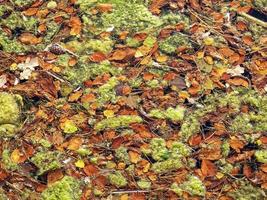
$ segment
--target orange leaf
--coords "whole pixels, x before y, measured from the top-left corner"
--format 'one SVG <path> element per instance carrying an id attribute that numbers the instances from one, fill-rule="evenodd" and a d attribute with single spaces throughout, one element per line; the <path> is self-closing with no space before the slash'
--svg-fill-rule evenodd
<path id="1" fill-rule="evenodd" d="M 78 150 L 82 144 L 83 142 L 82 138 L 74 137 L 75 138 L 71 138 L 71 140 L 70 140 L 67 148 L 70 150 Z"/>
<path id="2" fill-rule="evenodd" d="M 59 180 L 64 176 L 61 169 L 57 169 L 57 170 L 49 172 L 47 176 L 47 180 L 48 184 L 49 185 Z"/>
<path id="3" fill-rule="evenodd" d="M 224 47 L 220 49 L 219 48 L 219 53 L 224 56 L 227 57 L 228 57 L 232 56 L 235 52 L 229 48 L 228 47 Z"/>
<path id="4" fill-rule="evenodd" d="M 214 176 L 217 172 L 217 170 L 215 164 L 208 160 L 204 160 L 206 159 L 202 160 L 201 169 L 202 172 L 204 176 Z"/>
<path id="5" fill-rule="evenodd" d="M 97 8 L 100 12 L 105 13 L 103 12 L 108 12 L 112 11 L 112 6 L 113 8 L 112 4 L 105 3 L 101 3 L 97 5 Z"/>
<path id="6" fill-rule="evenodd" d="M 118 49 L 114 51 L 113 54 L 109 59 L 110 60 L 118 60 L 116 61 L 122 60 L 127 56 L 127 52 L 125 50 L 121 49 Z"/>
<path id="7" fill-rule="evenodd" d="M 241 77 L 235 77 L 233 78 L 226 81 L 226 82 L 230 84 L 230 85 L 241 86 L 248 87 L 249 85 L 248 81 L 245 79 Z"/>
<path id="8" fill-rule="evenodd" d="M 140 160 L 140 154 L 134 151 L 129 151 L 129 153 L 130 161 L 135 164 Z"/>
<path id="9" fill-rule="evenodd" d="M 36 14 L 38 10 L 38 8 L 30 8 L 26 10 L 22 13 L 26 16 L 32 16 Z"/>
<path id="10" fill-rule="evenodd" d="M 252 171 L 251 167 L 246 164 L 245 164 L 243 168 L 243 174 L 248 178 L 250 178 L 251 177 L 253 172 Z"/>
<path id="11" fill-rule="evenodd" d="M 97 52 L 93 53 L 93 54 L 89 56 L 89 59 L 93 62 L 100 62 L 106 59 L 106 55 L 100 52 Z"/>
<path id="12" fill-rule="evenodd" d="M 83 103 L 90 102 L 94 102 L 95 98 L 96 98 L 94 94 L 92 93 L 88 93 L 90 94 L 86 94 L 81 97 L 81 102 Z"/>
<path id="13" fill-rule="evenodd" d="M 150 6 L 149 10 L 154 14 L 160 14 L 161 10 L 160 12 L 160 8 L 161 8 L 167 4 L 169 2 L 165 0 L 153 0 Z"/>
<path id="14" fill-rule="evenodd" d="M 238 153 L 240 153 L 240 149 L 242 149 L 243 148 L 245 144 L 241 141 L 236 139 L 231 139 L 229 143 L 232 148 Z"/>
<path id="15" fill-rule="evenodd" d="M 19 40 L 24 44 L 29 44 L 34 45 L 39 44 L 42 40 L 41 36 L 40 38 L 38 38 L 34 35 L 30 33 L 24 33 L 20 35 Z"/>
<path id="16" fill-rule="evenodd" d="M 69 102 L 74 102 L 78 100 L 82 95 L 82 92 L 84 91 L 80 90 L 76 92 L 71 94 L 68 99 Z"/>
<path id="17" fill-rule="evenodd" d="M 88 176 L 92 176 L 96 175 L 99 171 L 99 170 L 95 165 L 89 164 L 90 165 L 86 165 L 83 169 L 86 175 Z"/>
<path id="18" fill-rule="evenodd" d="M 69 26 L 71 27 L 70 35 L 79 35 L 82 29 L 82 25 L 81 21 L 79 17 L 74 17 L 76 16 L 72 17 L 71 18 L 69 22 Z"/>

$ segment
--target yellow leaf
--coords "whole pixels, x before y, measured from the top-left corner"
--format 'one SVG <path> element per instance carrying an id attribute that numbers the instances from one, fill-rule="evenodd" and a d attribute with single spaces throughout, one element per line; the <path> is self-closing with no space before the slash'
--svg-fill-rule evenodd
<path id="1" fill-rule="evenodd" d="M 208 45 L 213 45 L 214 43 L 214 39 L 210 37 L 206 37 L 203 41 L 205 45 L 210 46 Z"/>
<path id="2" fill-rule="evenodd" d="M 129 199 L 128 194 L 122 194 L 124 195 L 120 196 L 120 200 L 128 200 Z"/>
<path id="3" fill-rule="evenodd" d="M 11 160 L 16 163 L 19 163 L 20 159 L 20 151 L 17 149 L 15 149 L 11 154 Z"/>
<path id="4" fill-rule="evenodd" d="M 140 160 L 140 154 L 136 152 L 132 151 L 129 151 L 129 153 L 130 161 L 135 164 Z"/>
<path id="5" fill-rule="evenodd" d="M 109 118 L 114 116 L 114 111 L 112 110 L 105 110 L 103 113 L 105 117 Z"/>
<path id="6" fill-rule="evenodd" d="M 75 162 L 75 166 L 79 168 L 84 168 L 85 166 L 85 164 L 83 160 L 79 160 Z"/>

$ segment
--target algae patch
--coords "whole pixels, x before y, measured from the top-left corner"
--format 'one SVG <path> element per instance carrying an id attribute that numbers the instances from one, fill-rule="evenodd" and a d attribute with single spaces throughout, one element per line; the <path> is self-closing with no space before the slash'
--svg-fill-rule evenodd
<path id="1" fill-rule="evenodd" d="M 22 97 L 18 95 L 15 95 L 4 92 L 1 92 L 0 95 L 0 137 L 12 137 L 18 130 L 20 126 L 21 108 L 22 104 Z"/>
<path id="2" fill-rule="evenodd" d="M 190 194 L 192 196 L 205 196 L 206 189 L 202 182 L 198 177 L 191 175 L 189 176 L 188 176 L 186 181 L 180 184 L 174 183 L 171 186 L 171 190 L 177 194 L 178 196 L 182 196 L 182 192 L 186 192 Z"/>
<path id="3" fill-rule="evenodd" d="M 142 118 L 138 116 L 132 115 L 120 115 L 120 116 L 104 119 L 96 124 L 95 127 L 96 130 L 99 131 L 106 129 L 113 129 L 127 127 L 131 124 L 134 123 L 138 123 L 142 122 Z"/>
<path id="4" fill-rule="evenodd" d="M 128 183 L 127 184 L 127 180 L 119 171 L 118 173 L 117 171 L 113 173 L 108 175 L 108 178 L 111 184 L 119 188 L 125 187 Z"/>
<path id="5" fill-rule="evenodd" d="M 81 198 L 81 194 L 82 192 L 80 189 L 80 182 L 74 178 L 70 176 L 66 176 L 62 179 L 48 186 L 48 188 L 42 192 L 41 197 L 42 200 L 78 200 Z"/>

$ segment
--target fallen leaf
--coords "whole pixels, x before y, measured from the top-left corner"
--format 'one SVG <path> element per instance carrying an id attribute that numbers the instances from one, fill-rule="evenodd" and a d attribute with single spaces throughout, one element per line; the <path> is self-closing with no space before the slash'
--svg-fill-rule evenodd
<path id="1" fill-rule="evenodd" d="M 70 18 L 69 25 L 71 28 L 70 35 L 75 35 L 73 36 L 78 35 L 81 33 L 82 28 L 82 24 L 80 18 L 76 16 L 74 16 Z"/>
<path id="2" fill-rule="evenodd" d="M 83 169 L 86 175 L 89 176 L 96 176 L 94 175 L 98 174 L 99 170 L 96 166 L 92 164 L 87 164 L 89 165 L 86 165 Z"/>
<path id="3" fill-rule="evenodd" d="M 204 160 L 206 159 L 202 160 L 201 166 L 201 170 L 204 176 L 214 176 L 217 172 L 217 170 L 215 164 L 208 160 Z"/>
<path id="4" fill-rule="evenodd" d="M 129 153 L 130 161 L 135 164 L 140 160 L 140 154 L 134 151 L 129 151 Z"/>

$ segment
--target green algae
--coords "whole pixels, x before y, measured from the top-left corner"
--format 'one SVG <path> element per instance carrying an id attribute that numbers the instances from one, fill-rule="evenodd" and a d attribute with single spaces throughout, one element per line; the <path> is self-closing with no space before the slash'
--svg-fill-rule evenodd
<path id="1" fill-rule="evenodd" d="M 145 180 L 146 179 L 142 179 L 136 182 L 139 188 L 142 189 L 146 190 L 151 188 L 151 181 Z"/>
<path id="2" fill-rule="evenodd" d="M 127 179 L 121 174 L 122 173 L 117 171 L 108 175 L 108 179 L 111 184 L 119 188 L 123 188 L 124 187 L 128 184 Z"/>
<path id="3" fill-rule="evenodd" d="M 122 71 L 122 69 L 111 65 L 109 61 L 104 61 L 98 64 L 92 63 L 87 63 L 86 61 L 80 60 L 77 66 L 70 68 L 66 68 L 63 72 L 64 75 L 66 79 L 76 86 L 82 83 L 87 80 L 91 80 L 89 79 L 94 78 L 97 76 L 100 76 L 106 74 L 117 75 L 121 73 Z M 79 77 L 79 79 L 76 78 Z"/>
<path id="4" fill-rule="evenodd" d="M 38 152 L 31 158 L 31 162 L 38 168 L 38 175 L 41 175 L 51 170 L 54 170 L 60 168 L 62 165 L 60 161 L 61 159 L 61 153 L 56 151 L 44 151 L 42 152 Z"/>
<path id="5" fill-rule="evenodd" d="M 17 6 L 22 7 L 30 5 L 34 2 L 36 1 L 34 0 L 13 0 L 12 2 Z"/>
<path id="6" fill-rule="evenodd" d="M 150 142 L 150 148 L 151 150 L 143 152 L 144 153 L 149 154 L 147 155 L 151 154 L 152 157 L 156 162 L 152 164 L 152 170 L 157 173 L 162 173 L 181 168 L 183 165 L 182 161 L 181 163 L 181 158 L 189 156 L 191 153 L 191 149 L 185 144 L 181 142 L 175 141 L 169 149 L 166 147 L 166 143 L 164 139 L 160 138 L 153 138 Z"/>
<path id="7" fill-rule="evenodd" d="M 174 158 L 169 158 L 169 159 L 162 161 L 157 162 L 152 164 L 151 170 L 155 172 L 156 173 L 165 173 L 170 171 L 179 169 L 179 168 L 183 167 L 183 164 L 180 159 Z"/>
<path id="8" fill-rule="evenodd" d="M 106 129 L 113 129 L 127 127 L 131 124 L 134 123 L 138 123 L 142 122 L 142 118 L 138 116 L 132 115 L 120 115 L 120 116 L 104 119 L 96 124 L 95 127 L 96 130 L 99 131 Z"/>
<path id="9" fill-rule="evenodd" d="M 267 150 L 258 150 L 255 152 L 255 156 L 257 161 L 263 163 L 267 163 Z"/>
<path id="10" fill-rule="evenodd" d="M 192 196 L 205 196 L 206 191 L 205 187 L 202 182 L 198 177 L 191 175 L 189 176 L 188 176 L 186 181 L 180 184 L 174 183 L 171 186 L 171 190 L 177 194 L 179 196 L 183 195 L 182 194 L 182 192 L 186 192 L 190 194 Z"/>
<path id="11" fill-rule="evenodd" d="M 173 121 L 180 121 L 184 118 L 185 108 L 180 106 L 175 107 L 177 108 L 170 107 L 165 111 L 163 111 L 159 109 L 153 109 L 149 112 L 149 116 L 152 117 L 154 117 L 160 119 L 169 119 Z"/>
<path id="12" fill-rule="evenodd" d="M 261 95 L 254 90 L 237 88 L 236 90 L 231 92 L 226 95 L 222 95 L 217 93 L 208 96 L 204 102 L 204 106 L 195 110 L 195 111 L 186 116 L 181 127 L 181 131 L 180 133 L 183 138 L 187 139 L 191 136 L 200 131 L 200 119 L 207 114 L 215 111 L 219 108 L 228 107 L 232 109 L 233 113 L 226 116 L 228 120 L 233 119 L 230 126 L 228 128 L 231 132 L 235 133 L 240 132 L 245 133 L 249 133 L 265 131 L 267 130 L 266 122 L 267 118 L 267 97 Z M 239 114 L 242 105 L 250 105 L 254 110 L 246 114 Z"/>
<path id="13" fill-rule="evenodd" d="M 167 54 L 174 54 L 176 51 L 178 47 L 183 46 L 190 48 L 192 47 L 192 45 L 188 37 L 184 35 L 177 33 L 159 42 L 159 49 L 163 52 Z"/>
<path id="14" fill-rule="evenodd" d="M 11 160 L 11 153 L 8 149 L 4 149 L 2 153 L 2 160 L 3 166 L 6 170 L 13 171 L 17 170 L 19 167 L 19 165 Z"/>
<path id="15" fill-rule="evenodd" d="M 118 85 L 119 82 L 116 77 L 111 77 L 108 81 L 108 82 L 98 88 L 97 95 L 98 93 L 98 98 L 97 100 L 100 105 L 104 104 L 105 103 L 111 101 L 109 102 L 114 102 L 116 101 L 116 97 L 115 86 Z"/>
<path id="16" fill-rule="evenodd" d="M 115 150 L 115 156 L 118 160 L 123 162 L 128 165 L 130 164 L 130 159 L 128 153 L 127 148 L 126 148 L 122 146 L 118 148 Z"/>
<path id="17" fill-rule="evenodd" d="M 259 188 L 252 185 L 252 184 L 247 181 L 236 181 L 236 183 L 238 186 L 239 187 L 235 190 L 228 193 L 228 197 L 229 196 L 236 200 L 250 200 L 254 199 L 256 200 L 265 199 L 267 195 L 266 194 L 264 191 Z"/>
<path id="18" fill-rule="evenodd" d="M 135 32 L 146 31 L 148 32 L 158 27 L 162 24 L 161 19 L 156 16 L 152 15 L 152 14 L 147 8 L 147 7 L 141 4 L 134 3 L 128 2 L 123 2 L 121 3 L 117 3 L 114 7 L 113 11 L 110 13 L 104 13 L 101 18 L 102 18 L 102 23 L 104 27 L 107 27 L 114 26 L 117 32 L 126 30 L 130 32 Z"/>
<path id="19" fill-rule="evenodd" d="M 3 137 L 12 137 L 18 130 L 20 126 L 21 108 L 22 104 L 23 104 L 21 95 L 15 95 L 4 92 L 0 92 L 0 136 Z"/>
<path id="20" fill-rule="evenodd" d="M 44 200 L 79 200 L 81 197 L 82 192 L 80 188 L 81 182 L 76 179 L 70 176 L 65 176 L 60 180 L 55 182 L 48 186 L 48 188 L 44 190 L 41 194 L 41 199 Z"/>
<path id="21" fill-rule="evenodd" d="M 167 148 L 166 147 L 166 143 L 164 139 L 160 138 L 153 138 L 150 142 L 150 147 L 152 150 L 152 158 L 157 161 L 164 160 L 168 158 L 169 158 L 169 152 Z"/>

